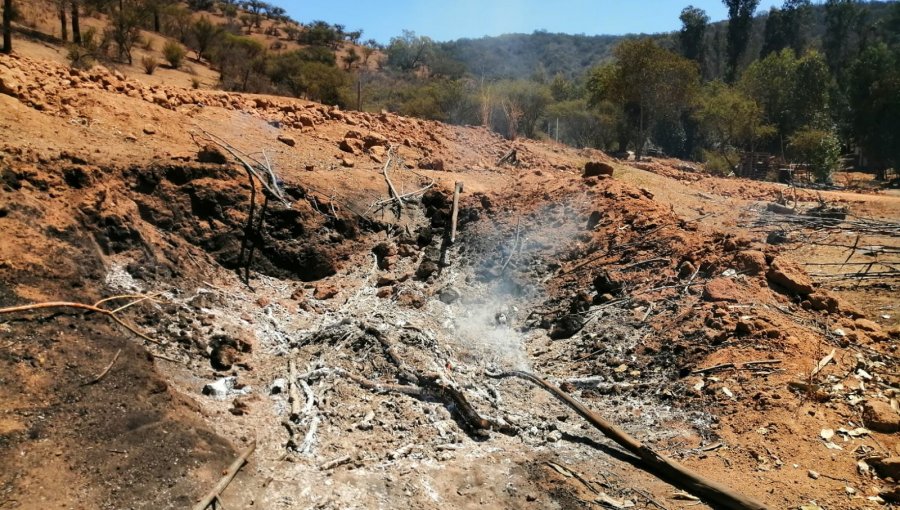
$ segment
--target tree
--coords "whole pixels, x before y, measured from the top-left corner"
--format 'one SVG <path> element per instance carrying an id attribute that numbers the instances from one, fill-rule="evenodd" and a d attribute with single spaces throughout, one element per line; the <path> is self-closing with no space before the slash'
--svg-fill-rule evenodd
<path id="1" fill-rule="evenodd" d="M 68 0 L 57 0 L 56 3 L 57 13 L 61 28 L 61 34 L 60 38 L 64 42 L 68 40 L 68 22 L 67 20 Z"/>
<path id="2" fill-rule="evenodd" d="M 631 138 L 639 158 L 641 157 L 648 133 L 657 123 L 666 118 L 678 118 L 694 97 L 699 84 L 699 73 L 696 63 L 661 47 L 651 39 L 626 40 L 614 49 L 615 62 L 594 70 L 588 80 L 587 88 L 592 105 L 606 100 L 621 106 L 629 131 L 628 135 L 623 135 L 624 139 Z"/>
<path id="3" fill-rule="evenodd" d="M 82 39 L 80 27 L 80 15 L 79 11 L 80 5 L 80 0 L 71 0 L 71 23 L 72 27 L 73 43 L 79 45 L 82 43 Z"/>
<path id="4" fill-rule="evenodd" d="M 822 45 L 827 64 L 840 85 L 846 83 L 846 73 L 860 50 L 861 33 L 864 29 L 866 23 L 865 14 L 863 8 L 857 0 L 828 0 L 825 4 L 825 32 L 822 38 Z"/>
<path id="5" fill-rule="evenodd" d="M 805 49 L 807 24 L 812 12 L 812 8 L 809 0 L 785 0 L 782 9 L 773 7 L 770 11 L 766 21 L 763 46 L 761 53 L 761 58 L 785 48 L 792 48 L 798 55 Z"/>
<path id="6" fill-rule="evenodd" d="M 202 16 L 194 22 L 191 30 L 192 40 L 192 47 L 196 52 L 198 60 L 202 60 L 204 56 L 217 39 L 223 32 L 222 28 L 215 25 L 206 16 Z"/>
<path id="7" fill-rule="evenodd" d="M 13 7 L 12 0 L 4 0 L 3 16 L 2 20 L 3 30 L 3 45 L 2 49 L 3 53 L 8 54 L 12 52 L 11 24 L 13 16 Z"/>
<path id="8" fill-rule="evenodd" d="M 414 31 L 404 30 L 401 36 L 392 38 L 386 50 L 387 54 L 387 62 L 388 66 L 402 72 L 410 72 L 418 69 L 426 65 L 429 57 L 434 48 L 434 43 L 430 38 L 423 36 L 417 36 Z"/>
<path id="9" fill-rule="evenodd" d="M 352 66 L 358 62 L 361 58 L 354 47 L 350 47 L 347 52 L 342 59 L 345 64 L 348 71 L 352 68 Z"/>
<path id="10" fill-rule="evenodd" d="M 704 40 L 709 20 L 709 18 L 704 10 L 693 6 L 688 6 L 681 11 L 680 18 L 682 26 L 678 36 L 682 54 L 684 57 L 699 63 L 703 61 Z"/>
<path id="11" fill-rule="evenodd" d="M 726 78 L 728 82 L 734 82 L 738 74 L 740 60 L 744 53 L 748 44 L 751 33 L 754 14 L 760 0 L 722 0 L 729 12 L 729 19 L 727 31 L 727 61 Z"/>
<path id="12" fill-rule="evenodd" d="M 714 81 L 705 86 L 698 102 L 698 107 L 695 113 L 707 142 L 717 155 L 725 160 L 730 171 L 736 168 L 738 160 L 735 151 L 755 151 L 757 142 L 773 133 L 775 128 L 764 123 L 763 111 L 753 99 L 736 88 L 719 81 Z"/>
<path id="13" fill-rule="evenodd" d="M 120 0 L 110 16 L 111 22 L 106 32 L 116 47 L 118 60 L 127 61 L 129 65 L 133 63 L 132 49 L 139 39 L 141 26 L 144 19 L 144 12 L 142 6 L 135 0 Z"/>
<path id="14" fill-rule="evenodd" d="M 262 11 L 268 11 L 271 7 L 269 4 L 261 0 L 247 0 L 241 3 L 243 8 L 250 12 L 254 23 L 257 29 L 261 28 Z"/>
<path id="15" fill-rule="evenodd" d="M 792 49 L 785 49 L 752 63 L 743 74 L 739 85 L 742 91 L 752 98 L 762 107 L 767 121 L 776 127 L 779 143 L 779 149 L 784 153 L 784 141 L 798 128 L 820 122 L 826 117 L 830 79 L 827 67 L 821 55 L 815 52 L 810 52 L 798 59 Z"/>
<path id="16" fill-rule="evenodd" d="M 880 43 L 867 48 L 854 63 L 849 74 L 849 101 L 852 113 L 851 124 L 859 144 L 864 150 L 865 155 L 875 167 L 880 178 L 884 179 L 884 169 L 890 167 L 900 167 L 900 49 L 891 50 L 886 44 Z"/>

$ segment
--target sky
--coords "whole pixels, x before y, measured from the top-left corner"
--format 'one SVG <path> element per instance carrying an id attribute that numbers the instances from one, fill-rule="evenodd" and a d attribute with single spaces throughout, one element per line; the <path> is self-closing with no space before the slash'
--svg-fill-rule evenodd
<path id="1" fill-rule="evenodd" d="M 536 30 L 588 35 L 668 32 L 680 28 L 679 14 L 686 5 L 691 4 L 705 10 L 713 22 L 727 19 L 727 11 L 721 0 L 453 0 L 270 0 L 274 4 L 284 7 L 292 18 L 304 23 L 316 20 L 342 24 L 349 30 L 363 29 L 363 40 L 373 38 L 383 44 L 406 29 L 439 41 L 497 35 L 508 33 L 530 33 Z M 758 13 L 784 2 L 779 0 L 761 0 Z"/>

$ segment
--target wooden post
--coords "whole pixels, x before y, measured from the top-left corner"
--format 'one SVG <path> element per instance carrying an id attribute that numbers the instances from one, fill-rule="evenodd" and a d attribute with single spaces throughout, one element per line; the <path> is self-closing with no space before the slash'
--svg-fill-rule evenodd
<path id="1" fill-rule="evenodd" d="M 457 227 L 459 199 L 460 193 L 463 192 L 463 182 L 456 181 L 455 186 L 452 209 L 450 242 L 451 244 L 455 242 Z"/>

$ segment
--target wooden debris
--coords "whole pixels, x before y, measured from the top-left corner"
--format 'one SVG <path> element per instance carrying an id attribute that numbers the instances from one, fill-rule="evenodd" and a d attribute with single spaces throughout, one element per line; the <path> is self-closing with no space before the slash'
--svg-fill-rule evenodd
<path id="1" fill-rule="evenodd" d="M 454 243 L 456 238 L 458 217 L 459 205 L 459 199 L 460 195 L 463 191 L 463 183 L 458 181 L 455 184 L 451 218 L 451 223 L 450 244 Z"/>
<path id="2" fill-rule="evenodd" d="M 210 492 L 195 505 L 192 508 L 192 510 L 204 510 L 212 504 L 228 486 L 237 473 L 246 462 L 248 457 L 252 454 L 256 447 L 255 439 L 240 455 L 231 465 L 222 478 Z"/>
<path id="3" fill-rule="evenodd" d="M 712 503 L 727 508 L 741 510 L 760 510 L 768 507 L 725 486 L 701 476 L 678 463 L 656 452 L 639 442 L 615 425 L 607 421 L 561 390 L 533 374 L 521 371 L 512 371 L 496 374 L 487 374 L 491 377 L 500 378 L 518 377 L 530 382 L 546 390 L 568 406 L 605 435 L 639 458 L 648 470 L 676 486 Z"/>
<path id="4" fill-rule="evenodd" d="M 832 351 L 821 360 L 819 362 L 816 366 L 811 373 L 811 377 L 814 377 L 820 372 L 833 360 L 836 353 L 836 349 L 832 349 Z"/>

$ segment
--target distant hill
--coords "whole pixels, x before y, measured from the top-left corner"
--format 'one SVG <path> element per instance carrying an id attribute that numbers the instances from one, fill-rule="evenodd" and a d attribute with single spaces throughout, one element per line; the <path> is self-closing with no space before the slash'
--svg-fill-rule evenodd
<path id="1" fill-rule="evenodd" d="M 579 77 L 589 69 L 609 59 L 615 46 L 624 39 L 631 37 L 646 37 L 647 33 L 623 36 L 601 35 L 594 36 L 553 33 L 538 31 L 531 34 L 512 34 L 474 39 L 461 39 L 439 44 L 448 55 L 464 63 L 471 75 L 488 79 L 533 78 L 536 73 L 543 73 L 551 77 L 559 73 L 569 78 Z M 712 67 L 718 67 L 718 56 L 724 49 L 725 33 L 727 21 L 711 22 L 707 34 L 707 56 Z M 822 3 L 813 6 L 809 22 L 805 30 L 811 48 L 821 48 L 821 38 L 825 31 L 825 8 Z M 748 62 L 757 58 L 762 47 L 765 24 L 768 17 L 768 10 L 760 10 L 755 17 L 752 36 L 745 58 Z M 891 1 L 873 1 L 867 2 L 870 21 L 876 22 L 886 16 Z M 677 44 L 675 36 L 676 32 L 649 35 L 665 46 L 675 49 Z"/>
<path id="2" fill-rule="evenodd" d="M 489 79 L 500 78 L 530 78 L 536 73 L 545 72 L 549 77 L 560 73 L 571 78 L 583 74 L 585 70 L 597 65 L 610 58 L 612 50 L 624 36 L 597 36 L 575 35 L 537 31 L 531 34 L 510 34 L 494 37 L 485 37 L 477 39 L 462 39 L 441 44 L 442 48 L 452 57 L 464 63 L 471 74 Z"/>

